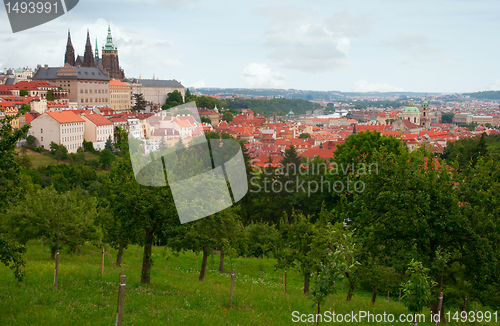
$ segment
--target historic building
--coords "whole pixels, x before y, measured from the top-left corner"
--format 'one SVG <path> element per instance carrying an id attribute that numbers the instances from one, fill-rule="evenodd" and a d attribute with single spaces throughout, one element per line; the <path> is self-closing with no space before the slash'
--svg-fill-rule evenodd
<path id="1" fill-rule="evenodd" d="M 441 112 L 436 110 L 432 111 L 430 110 L 428 101 L 426 96 L 420 109 L 414 104 L 414 101 L 412 97 L 408 106 L 403 109 L 402 115 L 402 119 L 409 121 L 414 124 L 421 127 L 425 130 L 430 128 L 432 124 L 441 124 Z"/>
<path id="2" fill-rule="evenodd" d="M 131 104 L 132 92 L 130 86 L 118 80 L 114 79 L 115 80 L 110 81 L 110 97 L 111 109 L 117 112 L 122 112 L 131 110 Z"/>
<path id="3" fill-rule="evenodd" d="M 408 106 L 404 108 L 402 114 L 402 118 L 403 120 L 407 120 L 416 125 L 420 125 L 420 118 L 421 114 L 419 109 L 415 106 L 413 98 L 411 98 Z"/>
<path id="4" fill-rule="evenodd" d="M 161 107 L 166 101 L 168 94 L 176 90 L 180 92 L 183 98 L 185 97 L 185 87 L 179 82 L 175 80 L 142 79 L 132 79 L 128 81 L 128 83 L 132 90 L 132 94 L 143 94 L 145 100 L 148 102 Z M 133 98 L 131 105 L 135 105 L 135 101 Z"/>
<path id="5" fill-rule="evenodd" d="M 102 70 L 98 68 L 80 67 L 75 66 L 73 67 L 66 63 L 64 67 L 48 67 L 48 65 L 38 68 L 32 79 L 35 81 L 46 81 L 51 84 L 61 88 L 67 91 L 70 104 L 74 106 L 110 106 L 110 78 L 106 76 Z"/>
<path id="6" fill-rule="evenodd" d="M 92 49 L 89 30 L 87 33 L 87 37 L 84 55 L 83 57 L 79 55 L 75 57 L 75 52 L 72 43 L 70 32 L 68 30 L 68 38 L 67 43 L 64 63 L 73 66 L 85 68 L 100 68 L 109 78 L 122 80 L 125 78 L 124 71 L 120 68 L 117 47 L 113 44 L 110 25 L 109 24 L 106 45 L 102 47 L 102 57 L 100 58 L 96 39 L 95 53 Z"/>

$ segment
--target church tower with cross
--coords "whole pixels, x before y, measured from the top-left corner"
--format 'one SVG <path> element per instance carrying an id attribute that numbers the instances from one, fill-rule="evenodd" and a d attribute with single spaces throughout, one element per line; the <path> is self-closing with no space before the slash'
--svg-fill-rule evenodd
<path id="1" fill-rule="evenodd" d="M 113 43 L 111 32 L 110 24 L 108 24 L 108 33 L 105 45 L 102 48 L 102 56 L 99 58 L 99 51 L 97 45 L 97 38 L 96 41 L 95 51 L 92 51 L 92 46 L 90 40 L 90 35 L 87 29 L 87 39 L 85 49 L 84 56 L 75 56 L 75 54 L 71 39 L 70 33 L 68 30 L 68 38 L 65 57 L 65 64 L 69 64 L 70 66 L 74 66 L 90 68 L 100 68 L 109 78 L 122 80 L 125 79 L 124 71 L 120 68 L 117 48 Z"/>
<path id="2" fill-rule="evenodd" d="M 101 58 L 102 65 L 102 69 L 110 78 L 117 79 L 121 80 L 125 78 L 123 70 L 120 69 L 118 54 L 118 49 L 113 43 L 111 32 L 110 23 L 108 26 L 108 33 L 105 45 L 102 48 L 102 60 Z"/>

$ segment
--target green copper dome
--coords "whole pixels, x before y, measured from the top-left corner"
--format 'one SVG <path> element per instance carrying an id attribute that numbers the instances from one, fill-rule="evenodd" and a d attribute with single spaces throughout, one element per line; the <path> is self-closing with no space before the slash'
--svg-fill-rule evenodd
<path id="1" fill-rule="evenodd" d="M 111 31 L 110 25 L 108 25 L 108 30 L 107 41 L 104 47 L 103 46 L 103 51 L 113 51 L 117 50 L 117 47 L 115 47 L 112 40 Z"/>
<path id="2" fill-rule="evenodd" d="M 412 97 L 409 104 L 409 106 L 405 107 L 403 111 L 403 113 L 420 113 L 419 109 L 414 105 L 414 101 Z"/>

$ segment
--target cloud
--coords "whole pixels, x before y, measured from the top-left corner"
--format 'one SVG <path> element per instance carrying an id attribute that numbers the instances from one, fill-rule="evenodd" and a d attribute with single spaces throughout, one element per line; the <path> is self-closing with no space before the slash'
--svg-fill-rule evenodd
<path id="1" fill-rule="evenodd" d="M 345 36 L 350 37 L 361 37 L 369 35 L 373 31 L 372 26 L 376 21 L 375 16 L 371 14 L 352 15 L 348 10 L 346 10 L 337 13 L 325 19 L 326 26 L 331 30 L 333 30 Z"/>
<path id="2" fill-rule="evenodd" d="M 350 47 L 350 40 L 346 37 L 334 32 L 330 31 L 326 26 L 318 24 L 301 25 L 297 28 L 279 27 L 274 27 L 267 32 L 264 38 L 264 46 L 271 50 L 268 56 L 271 59 L 279 63 L 286 68 L 310 73 L 327 72 L 332 71 L 344 65 L 349 61 L 348 54 Z"/>
<path id="3" fill-rule="evenodd" d="M 396 92 L 405 91 L 401 88 L 397 87 L 384 83 L 370 83 L 365 80 L 358 80 L 354 85 L 354 91 L 357 92 Z"/>
<path id="4" fill-rule="evenodd" d="M 199 0 L 130 0 L 132 1 L 140 4 L 144 4 L 150 6 L 162 7 L 163 10 L 163 8 L 178 9 L 199 2 Z"/>
<path id="5" fill-rule="evenodd" d="M 197 81 L 191 84 L 189 87 L 197 88 L 201 88 L 206 87 L 205 79 L 204 79 Z"/>
<path id="6" fill-rule="evenodd" d="M 368 33 L 370 21 L 366 18 L 366 24 L 362 24 L 358 27 L 350 21 L 352 15 L 343 19 L 338 18 L 347 12 L 338 13 L 322 22 L 321 14 L 307 8 L 301 8 L 291 5 L 275 7 L 269 6 L 254 9 L 253 12 L 268 18 L 270 23 L 269 27 L 262 36 L 264 46 L 269 52 L 267 57 L 279 64 L 284 68 L 309 73 L 316 73 L 331 72 L 347 65 L 349 61 L 350 40 L 347 35 L 359 36 Z"/>
<path id="7" fill-rule="evenodd" d="M 277 72 L 273 72 L 270 67 L 266 64 L 256 63 L 251 63 L 244 67 L 242 74 L 241 73 L 240 77 L 243 81 L 246 87 L 253 88 L 279 88 L 284 86 L 286 78 L 281 73 Z"/>
<path id="8" fill-rule="evenodd" d="M 386 38 L 381 41 L 382 45 L 399 51 L 403 53 L 406 59 L 401 63 L 408 64 L 413 64 L 417 62 L 430 62 L 432 61 L 440 63 L 453 63 L 449 56 L 445 56 L 443 49 L 433 45 L 438 42 L 420 33 L 408 32 L 401 32 L 390 38 Z"/>
<path id="9" fill-rule="evenodd" d="M 499 91 L 500 91 L 500 79 L 497 79 L 495 83 L 490 86 L 490 90 Z"/>
<path id="10" fill-rule="evenodd" d="M 275 24 L 291 24 L 294 22 L 302 22 L 307 21 L 310 16 L 319 15 L 310 8 L 299 8 L 293 5 L 282 5 L 280 6 L 265 6 L 252 9 L 252 13 L 261 15 L 267 18 Z"/>

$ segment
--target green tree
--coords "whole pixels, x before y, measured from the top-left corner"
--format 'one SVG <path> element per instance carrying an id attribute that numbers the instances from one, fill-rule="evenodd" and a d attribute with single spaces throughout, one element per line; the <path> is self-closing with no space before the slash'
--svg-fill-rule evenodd
<path id="1" fill-rule="evenodd" d="M 92 142 L 86 141 L 84 138 L 83 143 L 83 147 L 84 151 L 89 153 L 93 153 L 97 152 L 95 150 Z"/>
<path id="2" fill-rule="evenodd" d="M 398 272 L 402 272 L 400 268 L 410 258 L 420 261 L 426 268 L 430 268 L 430 275 L 440 289 L 443 281 L 443 270 L 449 267 L 456 262 L 466 265 L 471 278 L 477 280 L 477 284 L 485 283 L 479 281 L 484 270 L 491 268 L 486 257 L 500 253 L 492 230 L 496 230 L 497 216 L 489 214 L 479 209 L 486 199 L 496 201 L 494 196 L 484 196 L 489 190 L 482 193 L 483 197 L 476 197 L 477 189 L 471 187 L 469 178 L 459 177 L 456 171 L 446 166 L 437 169 L 432 155 L 421 150 L 400 155 L 380 153 L 373 157 L 378 162 L 379 168 L 377 173 L 363 175 L 360 179 L 366 185 L 363 193 L 345 194 L 340 210 L 342 219 L 351 218 L 357 230 L 358 239 L 365 251 L 370 253 L 374 259 L 390 257 L 383 265 L 394 268 Z M 441 252 L 450 253 L 452 258 L 438 268 L 434 265 L 440 258 Z M 485 170 L 476 174 L 474 187 L 480 186 L 479 180 L 487 180 Z M 490 284 L 497 286 L 497 279 L 493 277 Z M 477 239 L 482 239 L 482 245 L 478 248 Z M 485 262 L 477 260 L 480 253 Z M 432 308 L 433 314 L 436 307 L 434 302 Z M 484 251 L 485 245 L 489 248 L 488 252 Z M 488 224 L 488 231 L 483 227 Z M 495 181 L 494 190 L 498 186 Z M 458 248 L 468 248 L 463 251 Z"/>
<path id="3" fill-rule="evenodd" d="M 56 99 L 51 90 L 48 90 L 47 93 L 47 101 L 54 101 Z"/>
<path id="4" fill-rule="evenodd" d="M 18 241 L 24 244 L 30 240 L 43 238 L 49 245 L 51 249 L 51 258 L 54 259 L 56 251 L 65 246 L 74 251 L 79 244 L 98 238 L 98 230 L 93 223 L 97 213 L 96 200 L 93 198 L 76 191 L 72 191 L 60 194 L 52 187 L 38 189 L 33 185 L 28 185 L 27 196 L 25 200 L 8 209 L 3 220 L 11 235 Z"/>
<path id="5" fill-rule="evenodd" d="M 308 133 L 301 133 L 298 138 L 303 139 L 310 139 L 311 137 L 312 136 Z"/>
<path id="6" fill-rule="evenodd" d="M 141 92 L 140 94 L 133 94 L 134 100 L 135 100 L 135 104 L 132 108 L 132 111 L 142 111 L 146 109 L 147 103 L 145 99 L 144 100 L 144 96 Z"/>
<path id="7" fill-rule="evenodd" d="M 310 218 L 303 215 L 302 213 L 293 211 L 291 215 L 290 220 L 285 214 L 282 218 L 279 225 L 279 230 L 281 235 L 283 246 L 293 251 L 293 259 L 298 262 L 301 269 L 302 275 L 304 275 L 304 294 L 309 294 L 310 290 L 309 290 L 311 274 L 313 265 L 309 254 L 314 235 L 314 229 L 313 225 L 310 221 Z"/>
<path id="8" fill-rule="evenodd" d="M 26 139 L 28 144 L 32 146 L 35 144 L 36 140 L 36 138 L 34 136 L 30 135 L 28 135 Z"/>
<path id="9" fill-rule="evenodd" d="M 23 96 L 28 96 L 29 94 L 27 90 L 21 89 L 19 93 L 20 96 L 25 97 Z"/>
<path id="10" fill-rule="evenodd" d="M 224 113 L 222 119 L 224 121 L 229 122 L 233 120 L 233 114 L 231 112 L 227 111 L 225 112 Z"/>
<path id="11" fill-rule="evenodd" d="M 0 234 L 0 262 L 6 266 L 11 268 L 14 272 L 15 278 L 21 281 L 24 279 L 24 272 L 25 262 L 22 256 L 26 251 L 25 247 L 3 238 Z"/>
<path id="12" fill-rule="evenodd" d="M 359 263 L 354 260 L 355 250 L 355 246 L 352 232 L 342 230 L 342 224 L 338 223 L 335 227 L 328 223 L 323 226 L 320 224 L 316 225 L 311 247 L 312 249 L 309 255 L 313 265 L 313 269 L 312 280 L 314 287 L 309 298 L 315 302 L 313 306 L 317 306 L 317 314 L 320 314 L 320 306 L 328 295 L 336 293 L 335 281 L 343 281 L 346 274 L 351 273 Z M 319 319 L 316 324 L 319 325 Z"/>
<path id="13" fill-rule="evenodd" d="M 110 167 L 112 162 L 114 158 L 114 156 L 110 150 L 106 148 L 103 150 L 102 150 L 99 156 L 99 162 L 101 166 L 101 167 L 105 169 Z"/>
<path id="14" fill-rule="evenodd" d="M 169 93 L 168 94 L 166 101 L 166 102 L 162 107 L 163 110 L 166 110 L 180 105 L 184 103 L 182 95 L 178 90 L 174 90 L 173 92 Z"/>
<path id="15" fill-rule="evenodd" d="M 11 203 L 18 199 L 20 194 L 18 186 L 19 182 L 19 167 L 16 161 L 17 154 L 15 151 L 17 141 L 27 134 L 30 127 L 29 123 L 17 130 L 14 130 L 12 126 L 12 121 L 18 118 L 23 114 L 27 112 L 28 108 L 24 107 L 15 115 L 8 115 L 1 119 L 0 120 L 0 198 L 2 198 L 3 204 L 0 208 L 0 212 L 7 207 Z"/>
<path id="16" fill-rule="evenodd" d="M 431 298 L 431 289 L 435 284 L 427 274 L 430 269 L 423 267 L 421 262 L 415 261 L 412 259 L 408 266 L 406 274 L 408 278 L 407 282 L 401 285 L 403 294 L 401 298 L 403 302 L 410 312 L 413 313 L 413 325 L 416 326 L 417 322 L 416 314 L 421 312 L 428 304 Z"/>
<path id="17" fill-rule="evenodd" d="M 350 169 L 352 170 L 352 164 L 362 163 L 369 164 L 373 162 L 373 158 L 376 152 L 383 151 L 396 154 L 398 155 L 407 151 L 407 147 L 402 144 L 400 140 L 394 137 L 387 137 L 376 131 L 363 131 L 353 135 L 349 136 L 343 144 L 338 145 L 336 151 L 334 152 L 335 162 L 347 168 L 347 164 L 351 164 Z"/>
<path id="18" fill-rule="evenodd" d="M 206 123 L 210 124 L 212 123 L 210 119 L 205 117 L 201 117 L 201 121 L 202 123 Z"/>
<path id="19" fill-rule="evenodd" d="M 185 92 L 185 101 L 183 102 L 188 103 L 196 100 L 197 97 L 190 92 L 189 88 L 187 88 Z"/>
<path id="20" fill-rule="evenodd" d="M 449 124 L 453 123 L 453 119 L 454 115 L 453 113 L 442 113 L 442 123 L 445 124 Z"/>
<path id="21" fill-rule="evenodd" d="M 200 96 L 195 99 L 197 107 L 200 108 L 214 109 L 217 106 L 220 110 L 221 106 L 220 101 L 212 97 L 206 96 Z"/>
<path id="22" fill-rule="evenodd" d="M 203 281 L 206 274 L 207 259 L 213 253 L 214 249 L 220 249 L 220 258 L 219 271 L 223 272 L 224 254 L 224 242 L 226 247 L 231 249 L 230 255 L 236 256 L 240 252 L 244 251 L 244 242 L 243 229 L 237 212 L 237 208 L 228 208 L 228 209 L 177 228 L 167 243 L 177 252 L 185 250 L 193 250 L 195 253 L 202 252 L 202 263 L 199 276 L 199 281 Z"/>
<path id="23" fill-rule="evenodd" d="M 114 151 L 114 147 L 112 143 L 111 137 L 108 137 L 107 141 L 106 139 L 105 148 L 108 149 L 112 154 Z"/>

